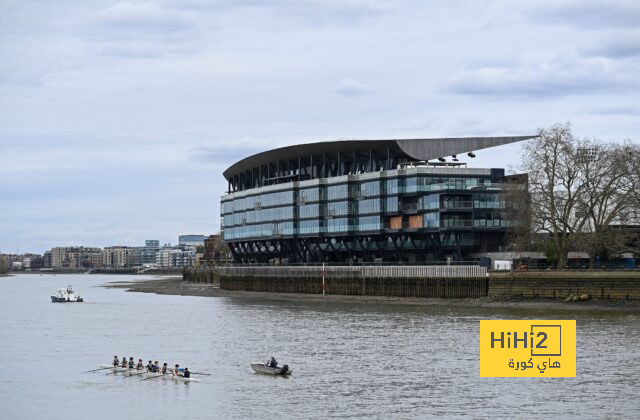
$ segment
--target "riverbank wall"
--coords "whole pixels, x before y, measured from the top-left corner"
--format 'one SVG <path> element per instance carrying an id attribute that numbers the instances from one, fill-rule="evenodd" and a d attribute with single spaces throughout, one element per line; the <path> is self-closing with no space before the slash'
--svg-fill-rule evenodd
<path id="1" fill-rule="evenodd" d="M 591 270 L 555 271 L 487 272 L 483 267 L 467 266 L 401 266 L 373 267 L 331 266 L 325 267 L 310 266 L 306 267 L 219 267 L 214 269 L 185 271 L 183 278 L 186 282 L 197 284 L 211 284 L 225 290 L 280 293 L 324 294 L 341 295 L 449 298 L 475 298 L 486 297 L 497 300 L 530 299 L 562 299 L 585 296 L 590 298 L 640 300 L 640 270 L 620 271 Z"/>
<path id="2" fill-rule="evenodd" d="M 217 282 L 221 289 L 233 291 L 345 295 L 411 297 L 440 298 L 477 298 L 487 295 L 487 281 L 486 268 L 475 266 L 389 266 L 369 267 L 347 266 L 305 266 L 301 267 L 222 267 L 206 271 L 190 271 L 184 276 L 185 280 L 194 283 L 208 283 Z"/>
<path id="3" fill-rule="evenodd" d="M 556 299 L 587 295 L 589 298 L 606 299 L 640 299 L 640 270 L 625 270 L 617 271 L 595 270 L 577 270 L 573 271 L 540 271 L 504 272 L 489 272 L 489 279 L 488 296 L 495 299 L 534 298 L 547 298 Z"/>

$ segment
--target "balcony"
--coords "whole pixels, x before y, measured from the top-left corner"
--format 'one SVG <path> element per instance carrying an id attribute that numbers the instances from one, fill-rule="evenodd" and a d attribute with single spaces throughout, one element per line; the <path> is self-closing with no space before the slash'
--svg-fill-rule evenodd
<path id="1" fill-rule="evenodd" d="M 442 219 L 441 222 L 440 227 L 443 228 L 473 228 L 474 226 L 474 221 L 469 219 L 470 220 L 454 219 Z"/>
<path id="2" fill-rule="evenodd" d="M 459 210 L 469 211 L 473 209 L 474 205 L 474 201 L 444 201 L 440 203 L 440 209 L 446 211 L 455 211 L 453 210 L 461 211 Z"/>

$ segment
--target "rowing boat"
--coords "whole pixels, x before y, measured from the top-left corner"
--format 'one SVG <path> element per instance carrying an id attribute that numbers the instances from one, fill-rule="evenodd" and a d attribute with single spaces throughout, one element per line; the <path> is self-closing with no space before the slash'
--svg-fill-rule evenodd
<path id="1" fill-rule="evenodd" d="M 255 362 L 250 364 L 254 371 L 258 373 L 274 375 L 291 375 L 292 371 L 286 364 L 280 367 L 270 367 L 263 363 Z"/>
<path id="2" fill-rule="evenodd" d="M 145 369 L 140 370 L 118 367 L 107 365 L 98 365 L 102 368 L 106 370 L 111 370 L 111 373 L 116 374 L 122 374 L 125 376 L 139 376 L 144 379 L 148 379 L 159 378 L 169 380 L 173 380 L 179 382 L 200 382 L 200 380 L 191 377 L 187 378 L 180 376 L 173 375 L 172 373 L 168 373 L 164 374 L 156 372 L 151 372 Z"/>

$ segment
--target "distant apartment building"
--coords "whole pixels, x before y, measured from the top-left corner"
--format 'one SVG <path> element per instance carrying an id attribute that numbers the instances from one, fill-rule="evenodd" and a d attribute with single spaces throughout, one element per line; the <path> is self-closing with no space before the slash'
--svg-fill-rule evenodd
<path id="1" fill-rule="evenodd" d="M 46 268 L 51 268 L 52 266 L 52 252 L 50 251 L 45 251 L 43 255 L 43 267 Z"/>
<path id="2" fill-rule="evenodd" d="M 139 248 L 139 259 L 140 265 L 149 265 L 156 264 L 157 255 L 160 248 L 160 244 L 159 240 L 145 240 L 145 246 Z"/>
<path id="3" fill-rule="evenodd" d="M 116 268 L 133 267 L 136 253 L 136 248 L 124 246 L 112 246 L 110 247 L 105 247 L 102 252 L 102 263 L 103 267 Z"/>
<path id="4" fill-rule="evenodd" d="M 102 251 L 100 248 L 88 247 L 56 247 L 51 249 L 50 253 L 51 257 L 51 267 L 56 268 L 93 268 L 102 266 Z"/>
<path id="5" fill-rule="evenodd" d="M 207 236 L 203 235 L 198 235 L 191 234 L 187 235 L 180 235 L 178 239 L 178 245 L 189 246 L 197 247 L 198 246 L 204 246 L 204 242 Z"/>
<path id="6" fill-rule="evenodd" d="M 158 268 L 184 268 L 193 266 L 195 259 L 195 248 L 191 247 L 185 247 L 181 248 L 163 248 L 158 251 L 156 263 Z"/>

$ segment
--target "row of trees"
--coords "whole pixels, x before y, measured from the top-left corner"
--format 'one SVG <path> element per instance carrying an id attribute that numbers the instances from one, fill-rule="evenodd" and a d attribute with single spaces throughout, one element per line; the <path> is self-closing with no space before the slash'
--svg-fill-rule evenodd
<path id="1" fill-rule="evenodd" d="M 572 132 L 570 122 L 539 130 L 537 139 L 529 142 L 523 148 L 523 171 L 528 172 L 528 193 L 522 189 L 511 188 L 507 200 L 522 203 L 528 201 L 527 205 L 515 206 L 519 212 L 516 217 L 526 221 L 512 232 L 512 245 L 519 250 L 529 250 L 546 244 L 547 252 L 556 256 L 558 268 L 566 267 L 568 251 L 583 251 L 589 254 L 592 268 L 595 264 L 596 255 L 605 256 L 627 251 L 630 239 L 621 233 L 620 225 L 640 223 L 640 145 L 628 142 L 614 143 L 575 137 Z"/>

